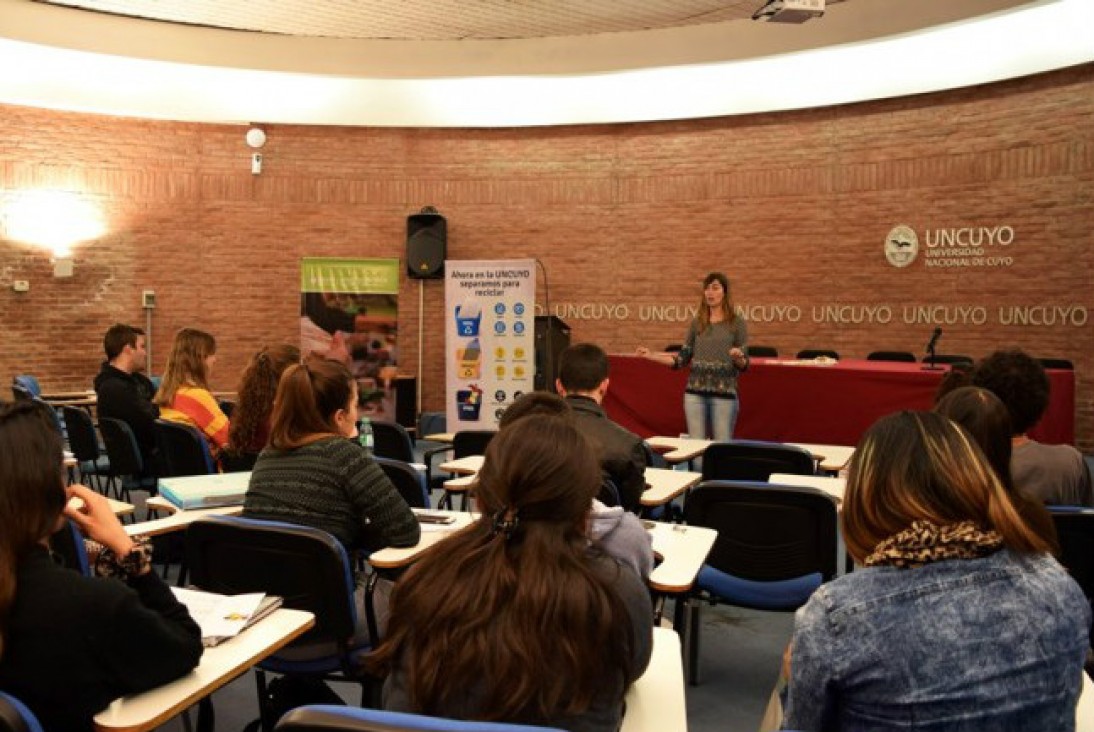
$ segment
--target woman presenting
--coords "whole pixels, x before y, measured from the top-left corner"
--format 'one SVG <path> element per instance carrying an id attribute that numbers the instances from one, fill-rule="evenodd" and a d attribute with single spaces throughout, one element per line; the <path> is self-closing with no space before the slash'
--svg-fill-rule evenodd
<path id="1" fill-rule="evenodd" d="M 737 375 L 748 368 L 747 341 L 747 322 L 736 314 L 731 300 L 729 278 L 721 272 L 711 272 L 703 279 L 703 297 L 696 317 L 690 324 L 685 344 L 678 354 L 650 352 L 647 347 L 638 347 L 637 354 L 676 369 L 691 364 L 691 371 L 685 388 L 684 407 L 689 435 L 694 438 L 708 438 L 723 442 L 731 439 L 738 412 Z"/>

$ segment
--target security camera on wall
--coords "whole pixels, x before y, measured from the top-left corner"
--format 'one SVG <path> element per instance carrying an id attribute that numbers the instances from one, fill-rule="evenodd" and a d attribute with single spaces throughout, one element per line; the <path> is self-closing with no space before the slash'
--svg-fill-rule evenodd
<path id="1" fill-rule="evenodd" d="M 767 0 L 769 1 L 753 14 L 752 19 L 758 21 L 801 24 L 813 18 L 823 16 L 825 9 L 825 0 Z"/>

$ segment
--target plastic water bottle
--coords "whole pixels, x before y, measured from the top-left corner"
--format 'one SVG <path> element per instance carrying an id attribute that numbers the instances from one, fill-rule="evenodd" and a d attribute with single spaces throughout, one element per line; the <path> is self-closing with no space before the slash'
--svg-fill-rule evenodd
<path id="1" fill-rule="evenodd" d="M 374 434 L 370 419 L 366 417 L 362 419 L 359 424 L 359 432 L 358 439 L 359 443 L 371 457 L 373 453 L 374 447 Z"/>

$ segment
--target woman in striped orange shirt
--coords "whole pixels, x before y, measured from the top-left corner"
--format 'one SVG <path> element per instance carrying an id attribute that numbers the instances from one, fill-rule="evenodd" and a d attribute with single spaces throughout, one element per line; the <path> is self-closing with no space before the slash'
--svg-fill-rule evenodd
<path id="1" fill-rule="evenodd" d="M 201 431 L 208 441 L 214 458 L 228 443 L 230 422 L 209 389 L 208 380 L 209 373 L 216 359 L 216 342 L 212 335 L 198 329 L 184 328 L 176 333 L 161 385 L 153 401 L 160 406 L 160 418 L 190 425 Z"/>

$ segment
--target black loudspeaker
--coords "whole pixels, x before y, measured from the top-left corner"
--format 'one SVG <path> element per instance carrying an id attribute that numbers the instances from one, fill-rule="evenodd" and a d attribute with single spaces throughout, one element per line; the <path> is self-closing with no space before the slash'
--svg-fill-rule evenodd
<path id="1" fill-rule="evenodd" d="M 414 428 L 417 423 L 417 381 L 415 376 L 397 376 L 394 381 L 395 399 L 395 421 L 406 428 Z"/>
<path id="2" fill-rule="evenodd" d="M 536 316 L 534 320 L 535 362 L 534 389 L 538 391 L 554 391 L 558 370 L 558 365 L 561 354 L 570 344 L 571 330 L 558 316 Z"/>
<path id="3" fill-rule="evenodd" d="M 435 208 L 427 206 L 420 213 L 407 216 L 407 272 L 409 277 L 416 279 L 441 279 L 444 275 L 444 262 L 446 258 L 447 227 L 445 217 L 439 214 Z"/>

